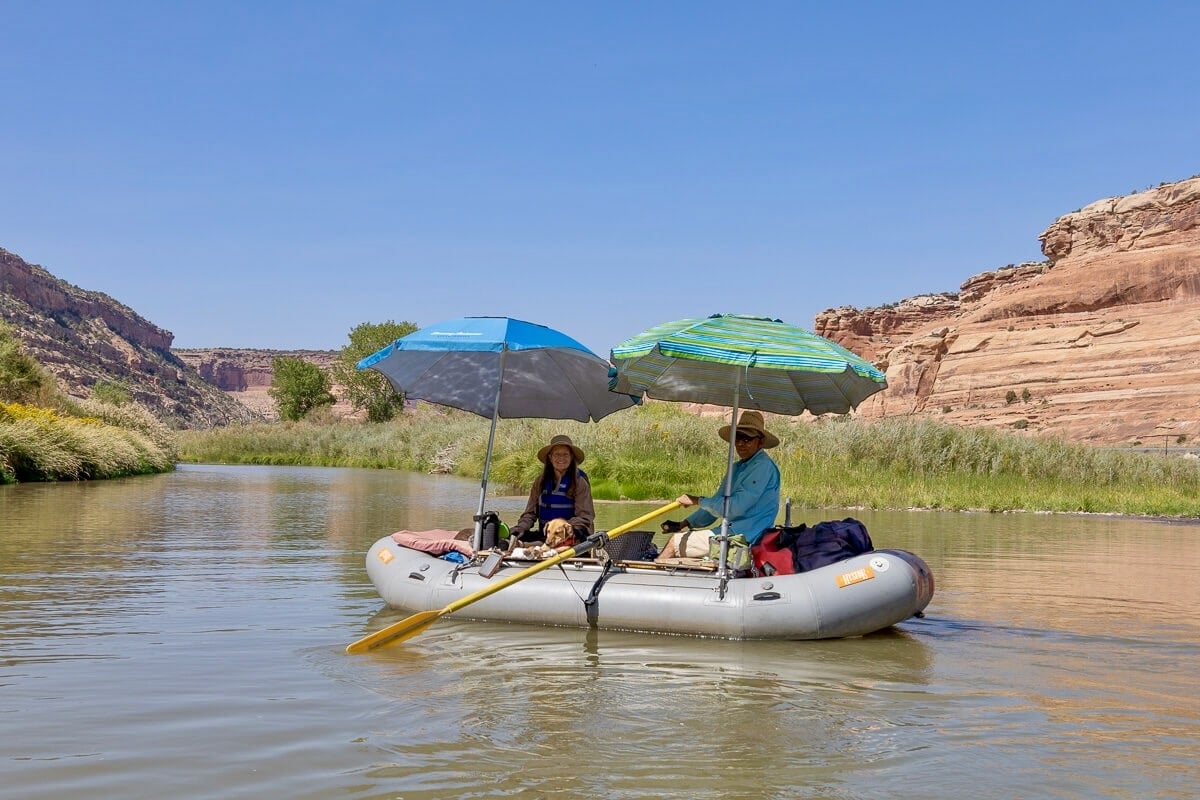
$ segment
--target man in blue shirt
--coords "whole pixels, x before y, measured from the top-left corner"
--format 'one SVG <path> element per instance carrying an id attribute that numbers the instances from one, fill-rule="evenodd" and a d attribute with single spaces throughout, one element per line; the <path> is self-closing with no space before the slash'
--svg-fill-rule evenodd
<path id="1" fill-rule="evenodd" d="M 728 520 L 730 535 L 742 534 L 750 544 L 756 543 L 767 529 L 773 527 L 778 511 L 780 491 L 780 474 L 777 466 L 765 451 L 778 445 L 778 438 L 766 430 L 761 413 L 750 409 L 742 414 L 734 434 L 734 444 L 738 459 L 732 466 L 732 482 Z M 662 524 L 663 531 L 670 533 L 711 527 L 720 518 L 724 504 L 725 478 L 712 496 L 704 497 L 686 494 L 680 496 L 677 501 L 685 507 L 698 506 L 683 522 L 667 521 Z M 707 554 L 707 542 L 689 542 L 685 552 L 680 552 L 680 536 L 673 536 L 660 555 L 661 559 L 698 554 L 701 547 Z M 719 431 L 720 438 L 729 442 L 730 426 L 725 425 Z"/>

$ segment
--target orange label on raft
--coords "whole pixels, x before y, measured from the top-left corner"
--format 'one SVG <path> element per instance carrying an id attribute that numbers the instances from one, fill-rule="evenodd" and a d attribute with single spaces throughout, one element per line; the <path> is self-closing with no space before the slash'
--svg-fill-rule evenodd
<path id="1" fill-rule="evenodd" d="M 389 549 L 385 548 L 378 551 L 377 555 L 380 561 L 386 565 L 395 557 Z"/>
<path id="2" fill-rule="evenodd" d="M 871 579 L 876 576 L 870 565 L 857 570 L 837 576 L 836 582 L 839 588 L 844 588 L 850 585 Z"/>

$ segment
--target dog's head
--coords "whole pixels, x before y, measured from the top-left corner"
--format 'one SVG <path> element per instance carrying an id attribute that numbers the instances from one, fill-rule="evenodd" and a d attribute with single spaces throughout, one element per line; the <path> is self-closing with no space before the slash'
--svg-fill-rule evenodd
<path id="1" fill-rule="evenodd" d="M 567 544 L 570 540 L 573 534 L 570 524 L 565 519 L 556 519 L 547 523 L 544 530 L 546 539 L 546 544 L 552 548 L 556 548 Z"/>

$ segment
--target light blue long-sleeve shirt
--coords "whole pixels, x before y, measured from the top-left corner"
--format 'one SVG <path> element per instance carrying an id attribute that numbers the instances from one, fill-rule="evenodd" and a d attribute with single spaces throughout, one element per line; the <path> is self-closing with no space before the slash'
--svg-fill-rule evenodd
<path id="1" fill-rule="evenodd" d="M 780 475 L 778 467 L 765 451 L 761 449 L 748 459 L 732 464 L 732 487 L 728 520 L 730 534 L 741 534 L 752 544 L 757 542 L 765 531 L 773 526 L 778 512 L 780 492 Z M 698 509 L 685 518 L 693 529 L 709 528 L 719 519 L 723 510 L 725 482 L 724 478 L 713 496 L 699 498 Z"/>

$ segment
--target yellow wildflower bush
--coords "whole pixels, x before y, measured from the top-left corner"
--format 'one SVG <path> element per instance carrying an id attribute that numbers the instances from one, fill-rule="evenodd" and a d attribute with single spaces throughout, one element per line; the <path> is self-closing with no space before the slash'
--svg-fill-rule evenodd
<path id="1" fill-rule="evenodd" d="M 39 480 L 78 480 L 167 471 L 173 468 L 175 455 L 173 434 L 155 420 L 148 421 L 136 411 L 131 418 L 138 427 L 125 427 L 107 422 L 93 411 L 87 416 L 70 416 L 51 409 L 19 403 L 0 403 L 0 482 Z"/>

